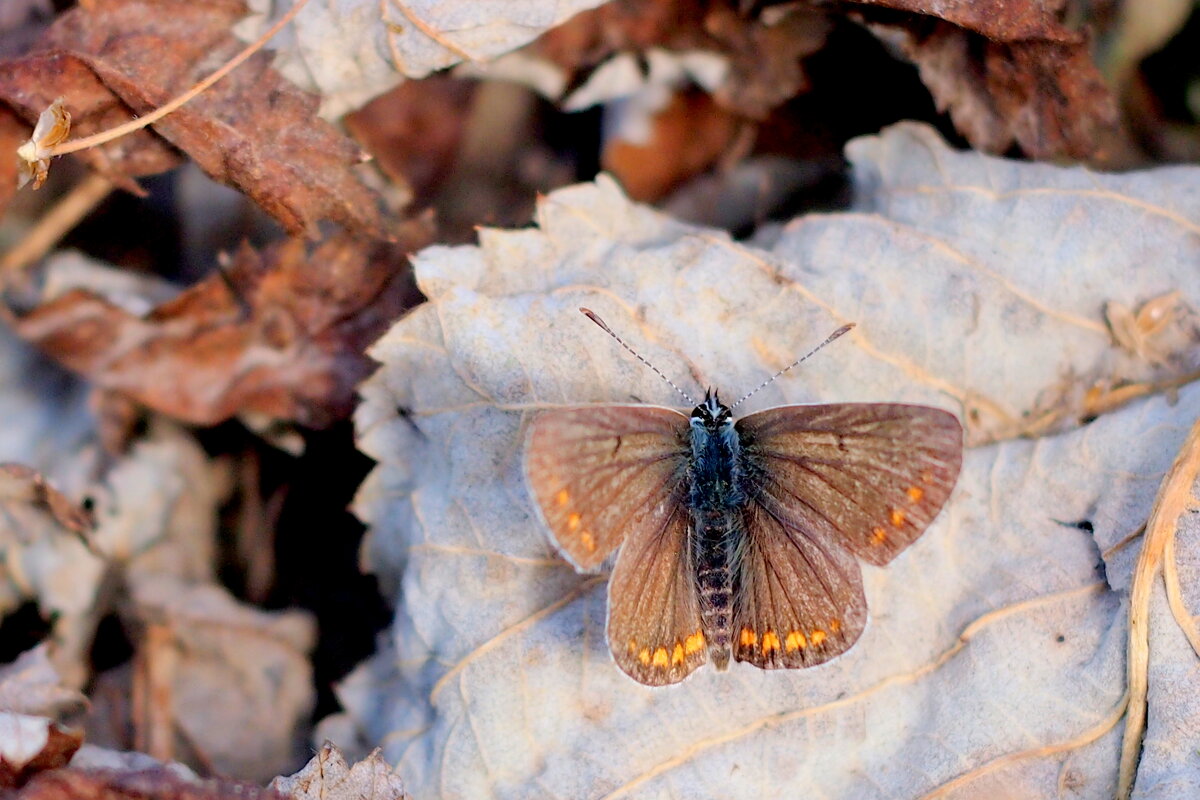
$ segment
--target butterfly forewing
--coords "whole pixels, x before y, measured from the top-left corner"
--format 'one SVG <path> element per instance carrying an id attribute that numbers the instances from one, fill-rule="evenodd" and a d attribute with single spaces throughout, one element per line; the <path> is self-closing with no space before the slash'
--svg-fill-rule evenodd
<path id="1" fill-rule="evenodd" d="M 734 600 L 732 643 L 734 658 L 762 668 L 798 668 L 818 665 L 844 652 L 857 640 L 866 623 L 867 610 L 859 565 L 852 554 L 835 543 L 812 535 L 810 531 L 795 526 L 793 521 L 772 511 L 769 506 L 752 500 L 744 510 L 745 537 L 737 562 L 740 584 Z"/>
<path id="2" fill-rule="evenodd" d="M 608 617 L 608 640 L 613 657 L 624 672 L 641 683 L 654 686 L 679 682 L 708 659 L 695 581 L 695 568 L 688 540 L 691 519 L 680 497 L 670 504 L 672 512 L 662 519 L 659 529 L 646 525 L 632 528 L 621 550 L 609 586 Z"/>
<path id="3" fill-rule="evenodd" d="M 920 535 L 938 513 L 953 488 L 961 466 L 962 428 L 955 415 L 933 408 L 900 404 L 838 404 L 780 407 L 753 414 L 735 423 L 742 440 L 751 497 L 790 531 L 801 531 L 811 538 L 846 548 L 873 565 L 886 564 Z"/>
<path id="4" fill-rule="evenodd" d="M 628 535 L 645 530 L 661 533 L 668 527 L 667 522 L 677 512 L 687 465 L 687 417 L 672 409 L 640 405 L 565 408 L 543 412 L 531 421 L 526 450 L 525 469 L 529 487 L 560 551 L 578 568 L 591 569 L 599 565 Z"/>

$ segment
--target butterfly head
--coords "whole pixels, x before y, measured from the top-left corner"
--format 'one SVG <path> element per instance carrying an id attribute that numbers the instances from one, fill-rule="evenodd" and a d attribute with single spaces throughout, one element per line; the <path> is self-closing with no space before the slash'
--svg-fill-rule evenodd
<path id="1" fill-rule="evenodd" d="M 711 432 L 715 433 L 732 425 L 733 417 L 731 409 L 720 401 L 717 392 L 711 389 L 706 392 L 704 401 L 694 408 L 690 416 L 690 421 L 693 428 L 701 427 Z"/>

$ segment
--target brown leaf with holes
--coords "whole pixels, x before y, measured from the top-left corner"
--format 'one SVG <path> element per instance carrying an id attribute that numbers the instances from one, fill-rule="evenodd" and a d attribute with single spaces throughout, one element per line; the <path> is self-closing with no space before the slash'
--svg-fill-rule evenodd
<path id="1" fill-rule="evenodd" d="M 1002 153 L 1016 143 L 1032 158 L 1064 157 L 1102 161 L 1112 158 L 1119 135 L 1116 102 L 1092 58 L 1087 32 L 1071 30 L 1061 22 L 1062 3 L 1051 0 L 990 0 L 973 3 L 947 3 L 935 13 L 918 0 L 866 0 L 859 12 L 870 28 L 889 41 L 898 42 L 907 56 L 916 64 L 939 109 L 949 113 L 956 127 L 976 148 Z"/>
<path id="2" fill-rule="evenodd" d="M 404 245 L 364 241 L 346 232 L 313 247 L 296 238 L 257 251 L 246 244 L 233 256 L 231 264 L 143 316 L 129 312 L 93 291 L 76 288 L 42 303 L 14 323 L 17 333 L 105 390 L 117 392 L 151 408 L 195 424 L 212 425 L 235 415 L 252 412 L 320 428 L 348 415 L 352 407 L 354 386 L 373 369 L 363 351 L 414 300 L 404 253 L 421 245 L 416 231 Z"/>
<path id="3" fill-rule="evenodd" d="M 379 236 L 385 228 L 376 194 L 359 182 L 350 169 L 362 156 L 353 142 L 316 116 L 318 99 L 297 89 L 269 68 L 270 55 L 260 52 L 198 97 L 153 126 L 155 133 L 141 131 L 80 155 L 127 189 L 135 176 L 158 173 L 179 163 L 175 147 L 191 158 L 210 176 L 247 194 L 294 235 L 317 236 L 317 221 L 330 218 L 350 229 Z M 31 123 L 57 96 L 65 97 L 76 137 L 104 130 L 165 103 L 214 71 L 245 46 L 228 31 L 247 11 L 242 0 L 95 0 L 61 14 L 29 55 L 0 62 L 0 99 Z"/>

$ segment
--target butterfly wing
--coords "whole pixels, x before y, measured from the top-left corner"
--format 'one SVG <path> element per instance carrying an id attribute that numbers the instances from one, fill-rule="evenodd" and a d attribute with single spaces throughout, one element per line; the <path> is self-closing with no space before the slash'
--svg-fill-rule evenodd
<path id="1" fill-rule="evenodd" d="M 859 565 L 850 551 L 794 527 L 791 521 L 775 512 L 769 505 L 751 499 L 743 512 L 746 534 L 738 562 L 739 582 L 733 605 L 732 649 L 734 658 L 764 669 L 811 667 L 849 650 L 866 625 L 867 609 Z"/>
<path id="2" fill-rule="evenodd" d="M 671 510 L 665 517 L 655 517 L 659 525 L 632 528 L 619 554 L 609 586 L 608 609 L 608 640 L 613 657 L 622 670 L 640 683 L 655 686 L 679 682 L 706 661 L 708 656 L 701 618 L 693 557 L 689 545 L 690 515 L 680 495 L 668 504 Z"/>
<path id="3" fill-rule="evenodd" d="M 560 552 L 578 569 L 593 569 L 603 562 L 632 530 L 663 530 L 686 474 L 688 417 L 670 408 L 638 405 L 559 408 L 538 414 L 529 426 L 525 457 L 525 470 L 528 486 Z"/>
<path id="4" fill-rule="evenodd" d="M 685 504 L 687 459 L 690 454 L 687 417 L 672 409 L 633 405 L 581 407 L 542 412 L 530 425 L 525 460 L 526 481 L 558 548 L 571 563 L 584 570 L 596 567 L 624 541 L 609 586 L 608 640 L 614 658 L 623 671 L 643 684 L 656 685 L 678 682 L 707 659 L 689 542 L 690 517 Z"/>
<path id="5" fill-rule="evenodd" d="M 743 514 L 746 535 L 738 566 L 739 588 L 734 604 L 733 657 L 763 668 L 808 667 L 828 660 L 852 647 L 866 625 L 867 609 L 856 555 L 873 564 L 884 565 L 919 536 L 940 510 L 954 486 L 961 464 L 962 430 L 954 415 L 932 408 L 898 404 L 842 404 L 782 407 L 747 416 L 736 424 L 742 443 L 749 499 Z"/>
<path id="6" fill-rule="evenodd" d="M 962 454 L 962 428 L 955 415 L 939 409 L 903 404 L 836 404 L 779 407 L 754 414 L 737 421 L 754 499 L 786 523 L 786 527 L 820 540 L 849 548 L 855 555 L 876 566 L 886 564 L 917 538 L 933 520 L 950 495 L 960 470 Z"/>

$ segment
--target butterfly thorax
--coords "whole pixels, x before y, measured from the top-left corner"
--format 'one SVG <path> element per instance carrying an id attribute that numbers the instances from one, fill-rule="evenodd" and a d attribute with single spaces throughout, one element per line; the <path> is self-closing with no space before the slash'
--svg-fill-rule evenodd
<path id="1" fill-rule="evenodd" d="M 721 403 L 713 393 L 708 393 L 703 404 L 695 408 L 690 417 L 690 438 L 692 453 L 690 476 L 690 506 L 693 512 L 709 512 L 718 513 L 743 506 L 745 502 L 741 464 L 742 458 L 739 438 L 734 426 L 730 409 Z"/>
<path id="2" fill-rule="evenodd" d="M 710 391 L 690 415 L 690 435 L 692 454 L 689 471 L 689 507 L 693 524 L 691 541 L 704 630 L 711 658 L 718 669 L 725 669 L 730 656 L 734 563 L 737 540 L 743 524 L 741 514 L 746 501 L 743 485 L 743 461 L 739 437 L 734 425 L 731 410 L 719 401 L 716 393 Z"/>

